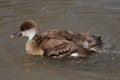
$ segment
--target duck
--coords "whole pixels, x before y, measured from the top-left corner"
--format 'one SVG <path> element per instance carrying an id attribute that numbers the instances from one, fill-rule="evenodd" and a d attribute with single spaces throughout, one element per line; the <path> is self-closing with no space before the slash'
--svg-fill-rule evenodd
<path id="1" fill-rule="evenodd" d="M 28 39 L 26 43 L 25 48 L 26 53 L 30 54 L 31 55 L 39 56 L 44 57 L 58 58 L 71 57 L 69 56 L 76 57 L 86 57 L 89 53 L 90 55 L 90 51 L 87 49 L 81 46 L 78 46 L 72 42 L 66 39 L 57 37 L 48 36 L 44 35 L 47 33 L 42 34 L 40 30 L 40 29 L 35 21 L 31 20 L 27 20 L 23 22 L 20 26 L 20 27 L 19 31 L 15 33 L 10 35 L 10 38 L 14 38 L 23 36 L 28 37 Z"/>

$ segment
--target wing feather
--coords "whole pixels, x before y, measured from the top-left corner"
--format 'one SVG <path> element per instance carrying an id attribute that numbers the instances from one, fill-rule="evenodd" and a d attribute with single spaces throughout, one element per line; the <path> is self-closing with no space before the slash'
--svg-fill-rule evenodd
<path id="1" fill-rule="evenodd" d="M 54 39 L 50 39 L 46 41 L 46 46 L 44 46 L 44 56 L 52 57 L 55 58 L 59 58 L 69 55 L 77 49 L 77 47 L 73 44 L 71 42 L 64 40 Z"/>

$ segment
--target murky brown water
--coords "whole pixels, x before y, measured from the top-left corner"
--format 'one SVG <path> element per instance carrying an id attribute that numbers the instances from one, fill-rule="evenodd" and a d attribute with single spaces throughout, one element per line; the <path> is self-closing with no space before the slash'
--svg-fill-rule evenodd
<path id="1" fill-rule="evenodd" d="M 38 0 L 31 0 L 27 1 L 21 0 L 0 0 L 0 80 L 120 80 L 120 26 L 120 1 L 118 0 Z M 20 24 L 27 19 L 31 19 L 35 20 L 39 24 L 42 31 L 49 30 L 47 29 L 63 28 L 71 30 L 78 32 L 89 31 L 91 32 L 91 34 L 101 35 L 106 45 L 106 52 L 104 53 L 98 54 L 94 54 L 84 59 L 71 59 L 57 60 L 37 57 L 31 56 L 26 54 L 24 50 L 24 46 L 27 39 L 25 38 L 18 38 L 13 40 L 9 39 L 9 35 L 14 32 L 18 30 Z"/>

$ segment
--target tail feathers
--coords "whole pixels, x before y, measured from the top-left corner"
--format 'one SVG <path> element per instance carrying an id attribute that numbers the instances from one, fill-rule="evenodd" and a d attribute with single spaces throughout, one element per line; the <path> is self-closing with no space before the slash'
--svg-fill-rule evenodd
<path id="1" fill-rule="evenodd" d="M 97 40 L 98 40 L 99 45 L 102 46 L 103 44 L 103 42 L 101 36 L 98 36 Z"/>

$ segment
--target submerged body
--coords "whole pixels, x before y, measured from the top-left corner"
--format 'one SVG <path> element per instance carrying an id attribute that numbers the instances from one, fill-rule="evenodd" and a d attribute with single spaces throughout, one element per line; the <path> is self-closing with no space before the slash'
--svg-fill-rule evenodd
<path id="1" fill-rule="evenodd" d="M 89 51 L 87 49 L 78 47 L 72 43 L 68 41 L 64 40 L 60 41 L 62 40 L 51 38 L 45 38 L 47 39 L 43 39 L 43 41 L 39 44 L 41 45 L 37 45 L 37 42 L 35 40 L 31 40 L 27 41 L 26 46 L 26 51 L 28 54 L 37 55 L 48 57 L 57 58 L 62 58 L 67 56 L 71 56 L 69 55 L 76 53 L 79 55 L 76 57 L 83 57 L 87 55 L 88 53 L 89 55 Z"/>

